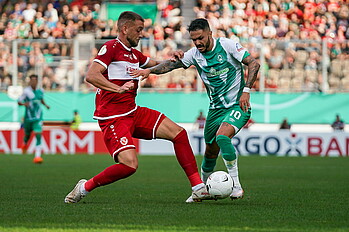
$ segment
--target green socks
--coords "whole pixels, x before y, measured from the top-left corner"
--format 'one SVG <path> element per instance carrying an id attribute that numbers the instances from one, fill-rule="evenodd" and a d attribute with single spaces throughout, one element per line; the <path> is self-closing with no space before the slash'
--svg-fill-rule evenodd
<path id="1" fill-rule="evenodd" d="M 211 172 L 213 171 L 216 164 L 216 160 L 218 159 L 214 158 L 212 159 L 204 157 L 202 164 L 202 166 L 201 167 L 204 172 Z"/>
<path id="2" fill-rule="evenodd" d="M 41 135 L 42 137 L 41 133 L 39 133 L 35 135 L 36 137 L 36 146 L 41 145 Z"/>
<path id="3" fill-rule="evenodd" d="M 234 147 L 231 142 L 231 139 L 228 137 L 224 135 L 219 135 L 216 137 L 216 141 L 221 150 L 222 155 L 223 159 L 227 160 L 228 161 L 232 161 L 236 159 L 236 151 Z"/>

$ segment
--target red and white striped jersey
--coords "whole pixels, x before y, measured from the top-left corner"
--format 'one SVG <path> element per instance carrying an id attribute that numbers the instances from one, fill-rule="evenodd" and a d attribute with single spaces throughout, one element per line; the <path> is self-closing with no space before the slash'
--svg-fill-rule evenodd
<path id="1" fill-rule="evenodd" d="M 104 66 L 106 69 L 103 76 L 111 82 L 121 87 L 126 82 L 132 80 L 134 81 L 135 88 L 131 90 L 121 94 L 99 89 L 97 89 L 95 102 L 96 106 L 93 119 L 104 120 L 127 115 L 135 111 L 137 107 L 135 102 L 135 98 L 137 94 L 139 78 L 134 78 L 130 75 L 130 71 L 144 66 L 149 62 L 149 58 L 143 55 L 140 51 L 126 46 L 118 39 L 114 39 L 105 43 L 99 51 L 94 61 Z"/>

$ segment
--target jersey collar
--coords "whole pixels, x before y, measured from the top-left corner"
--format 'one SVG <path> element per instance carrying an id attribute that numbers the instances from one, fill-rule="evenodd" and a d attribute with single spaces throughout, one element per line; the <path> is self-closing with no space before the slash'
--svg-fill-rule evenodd
<path id="1" fill-rule="evenodd" d="M 216 47 L 217 41 L 214 37 L 213 40 L 213 46 L 211 50 L 209 51 L 204 52 L 207 54 L 214 51 L 215 47 Z"/>
<path id="2" fill-rule="evenodd" d="M 213 46 L 211 51 L 213 51 L 215 49 L 217 41 L 214 37 L 213 40 Z"/>
<path id="3" fill-rule="evenodd" d="M 115 39 L 121 43 L 121 44 L 127 51 L 131 51 L 131 48 L 127 47 L 122 41 L 117 38 Z"/>

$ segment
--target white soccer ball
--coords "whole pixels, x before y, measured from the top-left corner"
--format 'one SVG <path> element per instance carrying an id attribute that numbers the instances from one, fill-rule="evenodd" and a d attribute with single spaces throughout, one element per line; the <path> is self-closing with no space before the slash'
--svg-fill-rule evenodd
<path id="1" fill-rule="evenodd" d="M 218 199 L 223 199 L 227 197 L 232 193 L 233 181 L 230 175 L 227 173 L 223 171 L 216 171 L 209 176 L 207 180 L 206 185 L 208 191 L 211 196 Z"/>

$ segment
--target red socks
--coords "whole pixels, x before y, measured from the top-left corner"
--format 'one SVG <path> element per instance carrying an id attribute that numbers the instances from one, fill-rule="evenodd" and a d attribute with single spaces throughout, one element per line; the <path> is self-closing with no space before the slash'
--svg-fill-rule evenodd
<path id="1" fill-rule="evenodd" d="M 94 177 L 89 180 L 85 183 L 85 190 L 89 192 L 98 187 L 101 186 L 109 184 L 121 179 L 125 178 L 135 173 L 136 169 L 133 168 L 123 164 L 116 164 L 107 168 L 103 171 Z"/>
<path id="2" fill-rule="evenodd" d="M 188 136 L 186 130 L 182 130 L 174 139 L 173 141 L 175 153 L 178 161 L 181 166 L 184 170 L 190 182 L 192 187 L 198 185 L 198 184 L 203 183 L 198 172 L 196 161 L 191 147 L 189 143 Z"/>
<path id="3" fill-rule="evenodd" d="M 184 170 L 190 182 L 192 187 L 197 185 L 203 183 L 198 172 L 195 158 L 193 152 L 189 143 L 187 132 L 183 130 L 173 139 L 174 148 L 178 162 Z M 103 171 L 97 175 L 90 179 L 85 183 L 85 190 L 89 192 L 98 187 L 112 183 L 116 181 L 127 177 L 135 173 L 136 169 L 123 164 L 116 164 L 107 168 Z"/>

